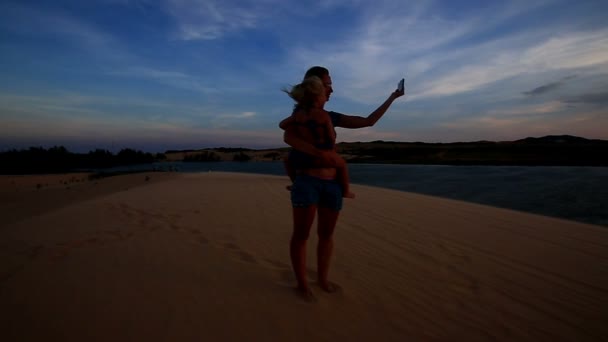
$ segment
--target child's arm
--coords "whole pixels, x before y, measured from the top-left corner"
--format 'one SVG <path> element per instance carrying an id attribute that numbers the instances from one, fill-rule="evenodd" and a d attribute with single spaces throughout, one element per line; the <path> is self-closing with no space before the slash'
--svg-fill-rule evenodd
<path id="1" fill-rule="evenodd" d="M 298 134 L 296 125 L 291 125 L 284 131 L 284 142 L 296 150 L 320 159 L 323 166 L 328 167 L 340 167 L 344 165 L 344 161 L 334 150 L 322 150 L 317 148 L 312 144 L 304 139 Z"/>
<path id="2" fill-rule="evenodd" d="M 293 115 L 290 116 L 284 119 L 279 123 L 279 127 L 284 130 L 286 130 L 289 126 L 295 122 L 295 116 Z"/>

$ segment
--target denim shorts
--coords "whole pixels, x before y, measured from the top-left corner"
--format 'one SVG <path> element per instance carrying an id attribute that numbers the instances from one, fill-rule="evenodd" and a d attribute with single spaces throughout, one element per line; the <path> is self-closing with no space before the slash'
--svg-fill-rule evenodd
<path id="1" fill-rule="evenodd" d="M 297 175 L 293 183 L 291 193 L 291 201 L 293 207 L 306 207 L 313 205 L 320 207 L 332 209 L 338 211 L 342 209 L 343 197 L 342 188 L 336 180 L 326 180 L 311 176 L 305 175 Z"/>

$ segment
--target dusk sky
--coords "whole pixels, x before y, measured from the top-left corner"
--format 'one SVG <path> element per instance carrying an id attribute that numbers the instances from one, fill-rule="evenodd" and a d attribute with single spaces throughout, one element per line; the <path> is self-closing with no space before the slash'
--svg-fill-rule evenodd
<path id="1" fill-rule="evenodd" d="M 353 115 L 367 115 L 387 98 L 404 76 L 407 94 L 397 100 L 375 127 L 353 130 L 337 128 L 338 141 L 370 141 L 375 140 L 441 142 L 490 140 L 497 141 L 566 134 L 596 139 L 608 139 L 608 0 L 579 0 L 471 1 L 337 0 L 317 1 L 269 0 L 240 1 L 220 0 L 98 0 L 0 1 L 0 151 L 15 148 L 62 145 L 75 153 L 100 148 L 116 151 L 125 147 L 151 152 L 212 147 L 272 148 L 285 146 L 277 123 L 291 112 L 293 101 L 280 89 L 298 83 L 309 66 L 320 65 L 329 68 L 335 89 L 326 109 Z"/>

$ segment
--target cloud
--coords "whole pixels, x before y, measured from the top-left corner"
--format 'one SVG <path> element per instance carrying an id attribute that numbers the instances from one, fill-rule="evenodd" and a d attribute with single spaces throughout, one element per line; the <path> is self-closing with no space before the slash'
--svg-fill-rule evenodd
<path id="1" fill-rule="evenodd" d="M 192 107 L 182 104 L 167 103 L 152 99 L 124 98 L 109 96 L 92 96 L 73 93 L 54 93 L 47 96 L 37 96 L 0 94 L 0 115 L 2 123 L 0 127 L 0 148 L 65 143 L 71 146 L 89 146 L 93 148 L 108 148 L 112 145 L 121 147 L 156 148 L 160 151 L 173 148 L 193 148 L 199 146 L 233 146 L 238 145 L 250 147 L 274 147 L 283 145 L 281 131 L 275 127 L 252 130 L 249 125 L 258 116 L 256 112 L 249 111 L 233 114 L 227 114 L 214 118 L 203 112 L 212 111 L 203 107 Z M 170 115 L 178 111 L 180 115 Z"/>
<path id="2" fill-rule="evenodd" d="M 414 5 L 381 3 L 359 9 L 364 14 L 352 30 L 336 41 L 325 41 L 312 47 L 305 45 L 295 46 L 290 52 L 289 58 L 293 66 L 316 64 L 326 65 L 330 68 L 336 82 L 335 95 L 359 103 L 373 104 L 390 93 L 398 79 L 405 76 L 408 100 L 443 97 L 476 91 L 498 82 L 538 72 L 573 70 L 584 68 L 606 69 L 608 62 L 608 29 L 574 31 L 571 25 L 556 21 L 548 24 L 505 31 L 504 27 L 535 10 L 541 10 L 538 2 L 518 2 L 505 5 L 492 5 L 473 12 L 465 17 L 437 12 L 436 2 L 418 2 Z"/>
<path id="3" fill-rule="evenodd" d="M 605 69 L 608 62 L 608 30 L 568 33 L 556 38 L 549 38 L 540 43 L 529 40 L 506 38 L 483 44 L 467 51 L 461 51 L 462 55 L 457 62 L 464 63 L 453 71 L 447 73 L 435 80 L 422 85 L 424 89 L 421 93 L 415 94 L 419 97 L 440 96 L 453 95 L 478 89 L 489 84 L 524 74 L 535 73 L 552 70 L 570 70 L 579 68 L 594 67 L 601 69 Z"/>
<path id="4" fill-rule="evenodd" d="M 200 126 L 201 121 L 208 120 L 212 117 L 209 113 L 213 113 L 216 109 L 203 105 L 196 105 L 178 102 L 158 100 L 151 98 L 143 98 L 128 96 L 112 96 L 90 95 L 76 93 L 56 91 L 45 95 L 32 95 L 0 94 L 0 116 L 3 124 L 8 120 L 15 122 L 27 122 L 31 125 L 45 127 L 48 122 L 64 123 L 79 120 L 94 122 L 101 119 L 113 122 L 124 121 L 127 126 L 130 121 L 135 119 L 150 122 L 190 126 L 195 127 Z"/>
<path id="5" fill-rule="evenodd" d="M 604 105 L 608 105 L 608 92 L 596 92 L 594 93 L 580 94 L 580 95 L 569 97 L 562 100 L 567 103 L 579 103 L 583 104 Z"/>
<path id="6" fill-rule="evenodd" d="M 393 84 L 402 77 L 406 77 L 409 99 L 424 97 L 451 95 L 480 88 L 484 85 L 527 70 L 523 67 L 516 68 L 514 72 L 508 71 L 518 64 L 519 54 L 512 51 L 522 51 L 522 46 L 532 46 L 538 43 L 539 34 L 521 33 L 514 35 L 494 37 L 487 35 L 480 39 L 482 32 L 491 32 L 504 23 L 541 6 L 547 2 L 518 2 L 505 5 L 492 5 L 483 9 L 475 9 L 466 17 L 450 14 L 451 7 L 440 9 L 441 4 L 431 1 L 421 1 L 413 4 L 400 1 L 382 1 L 367 4 L 358 9 L 361 16 L 352 29 L 336 40 L 322 42 L 311 47 L 304 45 L 298 46 L 291 51 L 290 58 L 295 65 L 321 64 L 330 67 L 333 75 L 341 75 L 341 87 L 336 87 L 336 94 L 357 102 L 373 103 L 393 90 Z"/>
<path id="7" fill-rule="evenodd" d="M 483 115 L 485 116 L 498 118 L 499 117 L 527 116 L 532 116 L 548 114 L 560 112 L 568 107 L 565 104 L 559 101 L 551 101 L 549 102 L 533 105 L 515 106 L 511 105 L 510 107 L 506 108 L 501 108 L 493 109 L 486 111 Z"/>
<path id="8" fill-rule="evenodd" d="M 253 29 L 258 25 L 264 16 L 264 9 L 269 5 L 267 1 L 263 1 L 249 0 L 237 2 L 232 1 L 216 0 L 203 1 L 199 0 L 167 0 L 164 4 L 168 12 L 175 20 L 177 27 L 176 38 L 180 40 L 212 40 L 217 39 L 227 34 L 246 29 Z"/>
<path id="9" fill-rule="evenodd" d="M 128 67 L 121 70 L 107 72 L 107 74 L 117 76 L 132 77 L 150 80 L 152 80 L 158 83 L 180 89 L 183 89 L 206 94 L 216 93 L 219 91 L 214 87 L 204 85 L 198 78 L 181 72 L 160 70 L 152 68 L 142 67 Z"/>
<path id="10" fill-rule="evenodd" d="M 244 118 L 251 118 L 257 115 L 256 114 L 255 112 L 241 112 L 243 113 L 235 114 L 227 114 L 219 115 L 218 118 L 226 119 L 227 118 L 241 119 Z"/>
<path id="11" fill-rule="evenodd" d="M 552 101 L 533 105 L 511 106 L 506 108 L 490 109 L 468 117 L 456 117 L 445 121 L 438 125 L 443 127 L 474 130 L 492 130 L 503 129 L 507 131 L 516 132 L 511 130 L 516 127 L 520 128 L 528 124 L 542 126 L 543 121 L 548 126 L 548 122 L 561 120 L 554 115 L 561 112 L 567 106 L 559 101 Z M 550 121 L 548 117 L 552 117 Z"/>
<path id="12" fill-rule="evenodd" d="M 452 136 L 456 140 L 461 140 L 465 137 L 469 136 L 469 141 L 482 139 L 487 140 L 513 140 L 528 136 L 539 136 L 561 134 L 575 135 L 590 138 L 605 138 L 604 128 L 608 123 L 608 118 L 603 111 L 582 111 L 566 115 L 554 116 L 550 119 L 545 115 L 516 116 L 506 117 L 492 117 L 486 116 L 458 119 L 440 124 L 439 128 L 444 128 L 444 132 L 438 129 L 433 129 L 433 134 L 444 138 Z"/>
<path id="13" fill-rule="evenodd" d="M 561 82 L 555 82 L 540 86 L 529 91 L 523 92 L 523 94 L 531 96 L 535 96 L 547 93 L 556 89 L 562 86 L 564 84 Z"/>
<path id="14" fill-rule="evenodd" d="M 232 114 L 222 114 L 217 116 L 211 120 L 211 126 L 217 128 L 240 127 L 245 127 L 250 125 L 252 119 L 256 116 L 256 112 L 247 111 L 242 113 Z"/>
<path id="15" fill-rule="evenodd" d="M 229 146 L 239 146 L 256 148 L 277 147 L 283 145 L 281 132 L 277 129 L 271 130 L 253 131 L 245 129 L 199 128 L 184 124 L 176 124 L 150 121 L 134 118 L 127 120 L 110 120 L 102 118 L 75 118 L 69 121 L 47 120 L 43 121 L 37 120 L 32 121 L 19 119 L 3 119 L 3 124 L 0 128 L 0 149 L 6 147 L 39 145 L 43 142 L 54 144 L 66 142 L 70 144 L 67 148 L 73 151 L 73 146 L 96 144 L 94 148 L 126 147 L 150 149 L 154 146 L 154 151 L 158 152 L 170 149 Z"/>
<path id="16" fill-rule="evenodd" d="M 161 0 L 161 7 L 173 20 L 176 26 L 176 31 L 173 37 L 178 40 L 191 41 L 218 40 L 230 35 L 239 33 L 243 31 L 254 30 L 261 28 L 270 28 L 279 32 L 285 28 L 276 26 L 280 22 L 293 26 L 294 22 L 284 18 L 312 18 L 320 14 L 328 12 L 337 7 L 346 5 L 353 6 L 365 3 L 360 0 L 315 0 L 303 2 L 297 1 L 271 0 Z M 301 28 L 311 24 L 304 20 L 295 24 Z"/>
<path id="17" fill-rule="evenodd" d="M 332 74 L 341 75 L 343 82 L 336 92 L 353 100 L 361 101 L 372 100 L 377 101 L 379 90 L 368 91 L 384 84 L 383 95 L 403 76 L 407 76 L 408 80 L 413 76 L 434 67 L 426 61 L 415 57 L 464 35 L 472 29 L 471 22 L 458 22 L 426 15 L 432 3 L 428 1 L 417 2 L 413 5 L 409 3 L 384 1 L 377 3 L 368 3 L 359 9 L 361 16 L 351 29 L 335 40 L 321 42 L 312 46 L 307 44 L 299 46 L 290 51 L 289 59 L 295 65 L 319 64 L 330 67 Z M 411 63 L 412 69 L 408 68 Z"/>
<path id="18" fill-rule="evenodd" d="M 0 4 L 1 17 L 0 26 L 4 26 L 14 32 L 28 36 L 54 37 L 66 42 L 77 48 L 112 61 L 121 61 L 132 57 L 122 45 L 111 35 L 106 33 L 89 23 L 62 10 L 57 9 L 53 10 L 13 3 Z"/>
<path id="19" fill-rule="evenodd" d="M 559 88 L 564 85 L 566 81 L 574 78 L 577 76 L 568 76 L 557 82 L 554 82 L 537 87 L 529 91 L 523 92 L 523 94 L 531 96 L 536 96 L 551 92 Z"/>
<path id="20" fill-rule="evenodd" d="M 256 113 L 254 112 L 242 112 L 244 113 L 240 114 L 240 117 L 245 118 L 250 118 L 256 115 Z"/>

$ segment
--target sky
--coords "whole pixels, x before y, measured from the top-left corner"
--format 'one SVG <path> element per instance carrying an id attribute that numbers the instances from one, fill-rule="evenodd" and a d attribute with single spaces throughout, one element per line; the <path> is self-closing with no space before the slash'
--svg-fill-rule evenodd
<path id="1" fill-rule="evenodd" d="M 401 78 L 405 78 L 406 95 L 396 100 L 380 121 L 373 127 L 354 129 L 337 128 L 338 142 L 386 140 L 412 142 L 510 141 L 530 137 L 567 134 L 593 139 L 608 139 L 608 0 L 563 0 L 488 1 L 322 0 L 88 0 L 0 1 L 0 150 L 60 146 L 76 153 L 100 148 L 115 151 L 128 147 L 148 152 L 219 147 L 273 148 L 286 146 L 277 123 L 291 113 L 293 102 L 282 90 L 299 82 L 309 67 L 319 65 L 329 68 L 335 90 L 325 108 L 350 115 L 367 116 L 389 97 Z"/>

